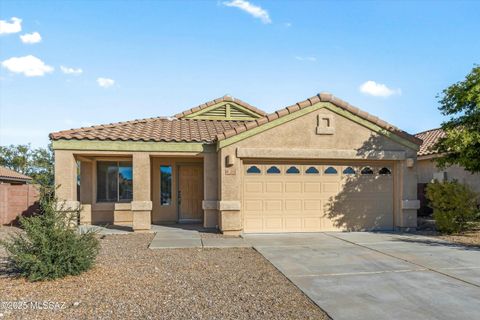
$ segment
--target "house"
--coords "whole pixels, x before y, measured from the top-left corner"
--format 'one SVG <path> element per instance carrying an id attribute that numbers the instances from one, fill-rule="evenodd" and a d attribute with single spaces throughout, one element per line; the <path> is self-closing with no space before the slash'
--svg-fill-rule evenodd
<path id="1" fill-rule="evenodd" d="M 0 184 L 10 184 L 15 185 L 26 184 L 26 183 L 31 181 L 33 179 L 30 177 L 22 174 L 2 166 L 0 166 Z"/>
<path id="2" fill-rule="evenodd" d="M 228 96 L 216 99 L 170 117 L 151 118 L 56 132 L 50 134 L 55 154 L 55 175 L 58 199 L 63 200 L 66 208 L 81 208 L 80 223 L 107 223 L 132 225 L 134 230 L 147 230 L 153 224 L 192 222 L 201 223 L 206 227 L 219 228 L 224 234 L 325 231 L 332 230 L 384 230 L 416 228 L 417 192 L 416 159 L 421 140 L 327 93 L 322 93 L 301 102 L 268 114 L 238 99 Z M 77 165 L 80 173 L 80 191 L 77 199 Z"/>
<path id="3" fill-rule="evenodd" d="M 441 169 L 436 166 L 435 159 L 441 156 L 441 155 L 434 147 L 438 140 L 445 135 L 444 131 L 440 128 L 437 128 L 418 133 L 415 136 L 423 141 L 417 154 L 418 188 L 418 197 L 421 202 L 421 213 L 430 213 L 431 211 L 426 207 L 425 192 L 426 185 L 435 179 L 440 181 L 449 180 L 456 180 L 471 187 L 475 192 L 480 193 L 480 174 L 473 174 L 456 165 Z"/>
<path id="4" fill-rule="evenodd" d="M 37 210 L 38 206 L 39 191 L 36 185 L 30 183 L 32 178 L 2 166 L 0 166 L 0 225 L 15 223 L 20 215 L 30 215 Z"/>

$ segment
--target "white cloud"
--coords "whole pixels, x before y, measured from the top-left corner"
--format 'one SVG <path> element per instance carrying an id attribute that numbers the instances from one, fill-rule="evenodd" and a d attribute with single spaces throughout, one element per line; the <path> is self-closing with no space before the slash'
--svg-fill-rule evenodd
<path id="1" fill-rule="evenodd" d="M 267 11 L 259 6 L 257 6 L 247 1 L 243 0 L 233 0 L 231 1 L 227 1 L 223 2 L 223 5 L 230 7 L 235 7 L 241 10 L 246 12 L 254 17 L 259 19 L 265 24 L 273 23 Z"/>
<path id="2" fill-rule="evenodd" d="M 306 57 L 299 56 L 295 56 L 295 59 L 299 61 L 304 61 L 315 62 L 317 61 L 316 57 L 312 56 L 304 56 Z"/>
<path id="3" fill-rule="evenodd" d="M 11 72 L 16 73 L 21 73 L 28 77 L 42 76 L 48 73 L 53 72 L 54 68 L 46 64 L 37 57 L 30 55 L 22 57 L 13 57 L 3 61 L 2 66 Z"/>
<path id="4" fill-rule="evenodd" d="M 285 25 L 284 26 L 288 28 L 292 26 L 292 23 L 291 22 L 287 22 L 283 24 Z"/>
<path id="5" fill-rule="evenodd" d="M 62 66 L 60 66 L 61 71 L 65 74 L 79 75 L 83 73 L 83 70 L 81 68 L 77 68 Z"/>
<path id="6" fill-rule="evenodd" d="M 9 20 L 12 22 L 8 22 L 7 20 L 0 20 L 0 35 L 3 34 L 19 33 L 22 29 L 21 24 L 22 20 L 18 18 L 14 17 L 13 17 Z"/>
<path id="7" fill-rule="evenodd" d="M 114 85 L 115 83 L 116 82 L 112 79 L 100 77 L 96 79 L 99 86 L 104 88 L 108 88 Z"/>
<path id="8" fill-rule="evenodd" d="M 362 93 L 378 97 L 388 97 L 392 95 L 401 95 L 401 89 L 393 89 L 388 87 L 384 84 L 376 83 L 375 81 L 369 80 L 362 84 L 359 89 Z"/>
<path id="9" fill-rule="evenodd" d="M 20 38 L 23 43 L 29 44 L 33 44 L 41 42 L 42 38 L 40 34 L 38 32 L 35 32 L 31 33 L 27 33 L 23 35 L 20 35 Z"/>

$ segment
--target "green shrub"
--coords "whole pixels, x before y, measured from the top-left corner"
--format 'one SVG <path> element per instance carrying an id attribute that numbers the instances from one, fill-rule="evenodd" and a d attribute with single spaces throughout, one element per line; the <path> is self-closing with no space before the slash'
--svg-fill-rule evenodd
<path id="1" fill-rule="evenodd" d="M 477 214 L 476 200 L 478 195 L 474 192 L 466 185 L 461 184 L 454 180 L 442 182 L 435 181 L 427 186 L 426 196 L 429 201 L 429 205 L 433 208 L 433 214 L 435 221 L 437 230 L 443 233 L 458 233 L 468 230 Z"/>
<path id="2" fill-rule="evenodd" d="M 93 232 L 79 233 L 72 222 L 78 218 L 79 212 L 70 212 L 66 213 L 61 210 L 63 206 L 57 207 L 58 202 L 51 192 L 43 190 L 40 199 L 40 208 L 38 213 L 30 217 L 20 217 L 20 223 L 25 233 L 17 233 L 1 243 L 7 251 L 14 270 L 31 281 L 47 280 L 64 277 L 68 275 L 77 275 L 91 268 L 95 261 L 99 248 L 99 243 Z"/>

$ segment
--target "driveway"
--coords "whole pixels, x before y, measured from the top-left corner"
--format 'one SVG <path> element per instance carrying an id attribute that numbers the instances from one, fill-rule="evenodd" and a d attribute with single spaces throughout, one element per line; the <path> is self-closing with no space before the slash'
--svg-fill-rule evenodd
<path id="1" fill-rule="evenodd" d="M 469 248 L 423 236 L 380 233 L 356 232 L 358 233 L 329 233 L 266 235 L 250 235 L 244 236 L 248 242 L 334 319 L 479 319 L 480 311 L 480 249 Z"/>

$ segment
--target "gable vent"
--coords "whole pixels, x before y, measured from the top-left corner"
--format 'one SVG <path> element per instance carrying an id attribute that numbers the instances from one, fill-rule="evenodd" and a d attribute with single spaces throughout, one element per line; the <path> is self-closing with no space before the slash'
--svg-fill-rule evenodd
<path id="1" fill-rule="evenodd" d="M 202 114 L 202 116 L 206 116 L 221 117 L 225 117 L 227 116 L 226 109 L 226 105 L 224 105 L 217 108 L 211 110 L 207 112 Z"/>

